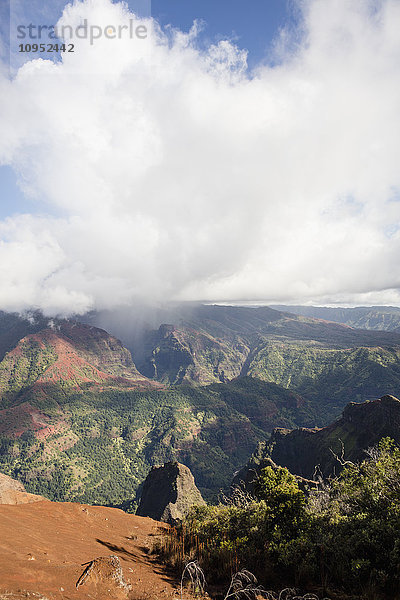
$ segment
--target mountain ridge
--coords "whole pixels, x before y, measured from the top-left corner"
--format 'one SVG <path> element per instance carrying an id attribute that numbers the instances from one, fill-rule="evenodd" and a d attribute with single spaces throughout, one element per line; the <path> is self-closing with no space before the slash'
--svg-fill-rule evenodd
<path id="1" fill-rule="evenodd" d="M 389 437 L 400 445 L 400 399 L 388 394 L 376 400 L 362 403 L 349 403 L 344 410 L 341 417 L 324 428 L 299 428 L 293 429 L 275 428 L 269 441 L 261 443 L 253 454 L 246 468 L 242 469 L 239 479 L 246 479 L 248 469 L 259 470 L 258 466 L 271 460 L 278 465 L 286 468 L 295 475 L 309 479 L 313 479 L 319 474 L 325 478 L 337 475 L 343 467 L 345 461 L 358 462 L 365 458 L 367 449 L 378 443 L 383 437 Z"/>

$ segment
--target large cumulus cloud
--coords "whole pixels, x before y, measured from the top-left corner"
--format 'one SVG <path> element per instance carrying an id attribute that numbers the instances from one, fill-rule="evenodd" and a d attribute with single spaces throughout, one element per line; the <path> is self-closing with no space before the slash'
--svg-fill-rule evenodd
<path id="1" fill-rule="evenodd" d="M 11 80 L 3 71 L 0 84 L 0 162 L 16 169 L 21 185 L 36 207 L 32 214 L 15 215 L 0 223 L 0 308 L 11 310 L 39 307 L 49 314 L 78 312 L 127 304 L 135 299 L 248 300 L 336 302 L 400 302 L 399 288 L 400 154 L 400 5 L 399 1 L 312 0 L 301 3 L 302 18 L 296 30 L 280 32 L 273 66 L 266 63 L 250 74 L 246 67 L 246 53 L 227 41 L 200 51 L 196 44 L 196 25 L 189 34 L 162 31 L 152 19 L 138 20 L 150 31 L 147 40 L 99 40 L 93 45 L 76 39 L 76 53 L 64 55 L 62 63 L 39 59 L 26 63 Z M 98 25 L 125 24 L 135 18 L 124 4 L 101 0 L 83 0 L 66 7 L 60 24 L 78 25 L 85 18 Z"/>

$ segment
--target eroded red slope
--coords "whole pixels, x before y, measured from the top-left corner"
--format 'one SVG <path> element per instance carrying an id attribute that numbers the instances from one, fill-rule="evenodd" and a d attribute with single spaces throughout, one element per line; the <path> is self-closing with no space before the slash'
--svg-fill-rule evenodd
<path id="1" fill-rule="evenodd" d="M 55 433 L 62 434 L 68 425 L 61 409 L 53 410 L 50 418 L 31 401 L 51 399 L 53 404 L 58 393 L 77 393 L 89 389 L 101 392 L 106 389 L 138 390 L 164 387 L 146 378 L 138 372 L 127 349 L 122 346 L 121 342 L 101 329 L 76 323 L 63 322 L 52 328 L 47 328 L 27 336 L 20 340 L 16 347 L 6 354 L 0 365 L 0 411 L 0 433 L 19 436 L 26 431 L 35 432 L 39 438 L 43 439 Z"/>

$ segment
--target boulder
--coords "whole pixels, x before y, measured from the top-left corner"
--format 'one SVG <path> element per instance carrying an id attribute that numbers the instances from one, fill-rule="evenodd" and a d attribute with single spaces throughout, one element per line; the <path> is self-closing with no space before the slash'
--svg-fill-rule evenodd
<path id="1" fill-rule="evenodd" d="M 146 479 L 144 484 L 138 509 L 136 515 L 148 517 L 171 524 L 175 524 L 184 518 L 192 506 L 206 504 L 195 484 L 194 478 L 189 468 L 184 465 L 177 462 L 169 462 L 160 467 L 153 467 Z"/>
<path id="2" fill-rule="evenodd" d="M 106 557 L 99 557 L 94 559 L 88 563 L 81 565 L 86 567 L 76 583 L 76 590 L 83 586 L 90 588 L 97 593 L 96 597 L 100 594 L 105 597 L 115 600 L 126 600 L 132 588 L 132 586 L 125 581 L 119 557 L 115 555 L 111 555 Z"/>

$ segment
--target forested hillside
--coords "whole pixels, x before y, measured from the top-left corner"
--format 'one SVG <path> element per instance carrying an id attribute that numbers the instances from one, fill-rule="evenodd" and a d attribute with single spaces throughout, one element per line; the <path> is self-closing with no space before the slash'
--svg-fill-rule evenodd
<path id="1" fill-rule="evenodd" d="M 55 499 L 69 499 L 116 505 L 132 501 L 151 466 L 176 458 L 191 468 L 202 493 L 208 498 L 215 498 L 221 488 L 226 489 L 236 471 L 245 464 L 259 442 L 266 442 L 273 428 L 320 427 L 337 418 L 347 402 L 373 399 L 385 393 L 396 394 L 400 384 L 400 335 L 394 332 L 365 331 L 263 308 L 207 306 L 184 306 L 179 318 L 179 307 L 173 307 L 177 324 L 165 324 L 137 336 L 133 350 L 144 359 L 136 366 L 130 353 L 116 337 L 99 328 L 72 320 L 49 320 L 37 314 L 21 317 L 2 313 L 0 321 L 0 347 L 4 349 L 0 368 L 0 470 L 24 482 L 28 490 Z"/>

